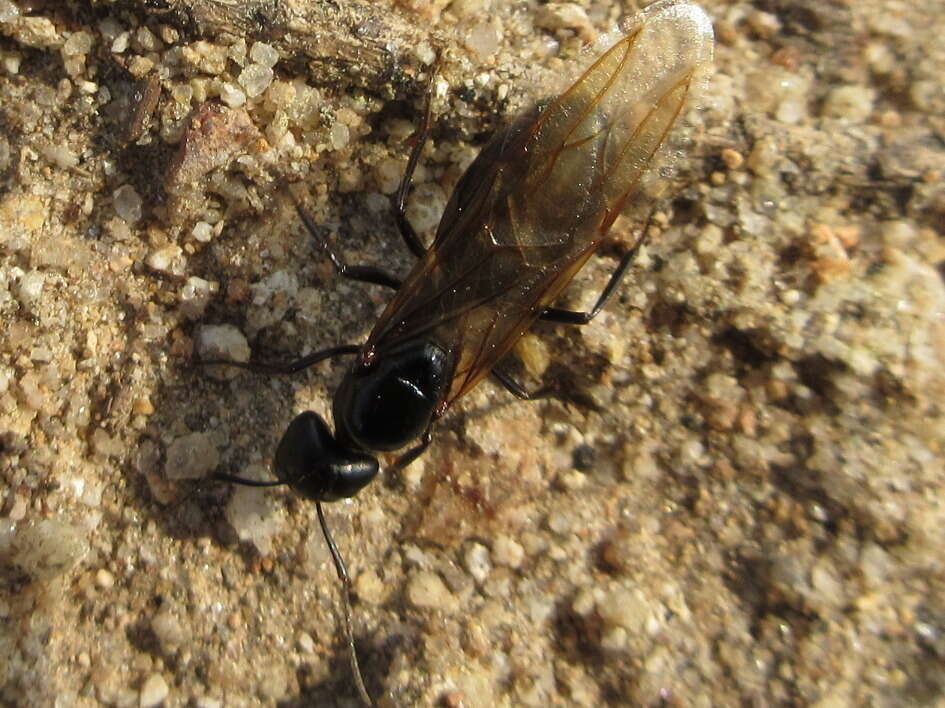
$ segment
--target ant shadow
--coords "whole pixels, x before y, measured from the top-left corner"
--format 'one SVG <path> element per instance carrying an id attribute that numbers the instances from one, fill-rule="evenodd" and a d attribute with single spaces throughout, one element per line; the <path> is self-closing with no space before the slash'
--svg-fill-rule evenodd
<path id="1" fill-rule="evenodd" d="M 150 393 L 154 411 L 141 432 L 127 487 L 130 504 L 157 527 L 157 534 L 180 543 L 181 566 L 205 576 L 207 589 L 233 598 L 232 585 L 249 582 L 257 593 L 297 593 L 316 579 L 319 599 L 327 598 L 319 613 L 335 619 L 334 629 L 311 632 L 331 639 L 316 655 L 317 671 L 303 654 L 295 670 L 299 693 L 282 701 L 287 706 L 343 704 L 357 699 L 342 628 L 340 586 L 327 553 L 306 575 L 295 568 L 296 561 L 282 539 L 273 536 L 274 554 L 265 559 L 250 541 L 242 541 L 228 519 L 229 485 L 205 479 L 217 471 L 246 476 L 248 468 L 268 475 L 268 462 L 287 423 L 294 417 L 293 401 L 323 401 L 337 386 L 347 361 L 325 363 L 293 376 L 266 375 L 242 371 L 227 379 L 212 378 L 207 370 L 189 363 L 188 357 L 173 358 L 161 385 Z M 354 322 L 365 323 L 377 307 L 368 294 L 347 308 L 345 317 L 332 322 L 328 304 L 322 314 L 292 310 L 274 327 L 263 329 L 251 346 L 256 360 L 277 359 L 270 351 L 288 352 L 312 340 L 309 332 L 317 327 L 328 341 Z M 396 636 L 380 641 L 360 631 L 354 636 L 365 680 L 372 695 L 381 696 L 391 664 L 405 642 Z M 249 264 L 244 271 L 222 268 L 210 253 L 195 255 L 190 270 L 223 283 L 244 277 L 247 283 L 260 279 Z M 176 674 L 176 660 L 165 653 L 145 621 L 128 629 L 128 642 L 140 651 L 157 656 Z M 197 455 L 208 449 L 215 461 L 185 460 L 190 470 L 170 469 L 169 447 L 196 433 L 208 444 L 191 448 Z M 246 332 L 238 318 L 246 305 L 224 303 L 215 297 L 204 314 L 183 332 L 190 334 L 202 323 L 233 322 Z M 317 269 L 321 254 L 312 251 L 309 263 L 279 263 L 295 273 L 298 281 L 322 289 L 312 271 Z M 304 502 L 287 493 L 257 492 L 271 510 L 285 503 L 296 520 Z M 268 227 L 289 234 L 299 242 L 287 254 L 311 243 L 309 236 L 300 230 L 292 212 L 285 223 Z M 301 535 L 321 538 L 312 505 Z M 155 360 L 168 349 L 168 341 L 157 341 L 147 355 Z M 140 322 L 130 316 L 126 322 L 130 342 Z M 200 555 L 214 557 L 219 561 L 200 561 Z M 203 479 L 188 477 L 198 469 Z M 326 294 L 331 290 L 331 282 L 324 284 Z M 130 359 L 127 379 L 132 375 Z"/>

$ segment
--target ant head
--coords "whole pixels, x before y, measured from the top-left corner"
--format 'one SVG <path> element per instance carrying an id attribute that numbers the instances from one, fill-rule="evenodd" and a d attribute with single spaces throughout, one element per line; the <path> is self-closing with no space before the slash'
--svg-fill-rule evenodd
<path id="1" fill-rule="evenodd" d="M 396 450 L 405 446 L 429 428 L 437 407 L 441 402 L 448 387 L 447 356 L 440 347 L 430 342 L 419 341 L 390 352 L 355 363 L 346 375 L 334 398 L 333 413 L 338 440 L 355 449 L 382 451 Z"/>
<path id="2" fill-rule="evenodd" d="M 332 435 L 326 423 L 311 410 L 298 415 L 289 425 L 276 450 L 274 464 L 276 475 L 305 497 L 318 501 L 328 502 L 354 496 L 377 475 L 379 468 L 378 460 L 367 453 L 341 445 Z"/>

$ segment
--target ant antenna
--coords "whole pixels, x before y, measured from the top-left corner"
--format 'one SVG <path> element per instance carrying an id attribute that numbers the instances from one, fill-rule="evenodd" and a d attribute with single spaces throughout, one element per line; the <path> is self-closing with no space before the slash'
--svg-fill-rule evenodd
<path id="1" fill-rule="evenodd" d="M 316 510 L 320 526 L 330 552 L 337 574 L 342 585 L 342 596 L 344 608 L 343 617 L 350 664 L 358 693 L 364 704 L 372 708 L 374 704 L 365 686 L 359 664 L 355 647 L 351 603 L 351 581 L 341 553 L 328 528 L 321 502 L 316 500 Z M 212 478 L 218 481 L 252 487 L 272 487 L 284 485 L 290 483 L 279 480 L 256 480 L 244 478 L 224 473 L 216 473 Z"/>
<path id="2" fill-rule="evenodd" d="M 341 584 L 344 609 L 344 624 L 349 653 L 350 664 L 360 698 L 368 706 L 375 706 L 365 686 L 360 669 L 354 641 L 353 626 L 351 606 L 351 582 L 342 555 L 328 529 L 321 502 L 316 500 L 316 509 L 319 522 L 334 563 Z"/>

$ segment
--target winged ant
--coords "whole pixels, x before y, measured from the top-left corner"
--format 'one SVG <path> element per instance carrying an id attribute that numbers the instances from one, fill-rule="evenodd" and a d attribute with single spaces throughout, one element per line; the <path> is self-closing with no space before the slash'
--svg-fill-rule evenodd
<path id="1" fill-rule="evenodd" d="M 332 356 L 354 357 L 333 399 L 334 433 L 317 413 L 304 411 L 289 424 L 274 454 L 275 481 L 257 481 L 220 473 L 215 479 L 250 486 L 286 485 L 313 501 L 342 586 L 346 635 L 353 675 L 361 698 L 371 704 L 358 665 L 353 636 L 350 602 L 351 583 L 342 557 L 328 529 L 321 503 L 353 497 L 380 472 L 376 453 L 405 450 L 389 469 L 403 469 L 427 449 L 435 422 L 461 397 L 489 375 L 519 399 L 535 397 L 494 367 L 537 319 L 582 326 L 592 320 L 609 300 L 644 240 L 645 230 L 621 258 L 592 309 L 584 313 L 556 308 L 552 302 L 605 240 L 614 221 L 634 198 L 645 198 L 640 184 L 713 56 L 713 25 L 702 9 L 686 0 L 661 0 L 629 20 L 601 54 L 565 92 L 516 119 L 489 141 L 459 180 L 446 207 L 432 245 L 425 247 L 405 216 L 405 200 L 431 123 L 428 109 L 394 202 L 395 218 L 406 247 L 419 259 L 403 281 L 375 266 L 345 264 L 323 238 L 307 213 L 297 205 L 300 218 L 327 254 L 340 276 L 397 290 L 364 344 L 335 345 L 285 365 L 220 363 L 272 373 L 295 373 Z"/>

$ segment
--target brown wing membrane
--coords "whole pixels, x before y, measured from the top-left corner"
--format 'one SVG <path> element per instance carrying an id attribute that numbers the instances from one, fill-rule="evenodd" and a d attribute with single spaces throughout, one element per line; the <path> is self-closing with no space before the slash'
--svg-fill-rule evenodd
<path id="1" fill-rule="evenodd" d="M 639 188 L 640 181 L 689 98 L 695 77 L 712 58 L 712 25 L 698 6 L 672 1 L 654 4 L 595 61 L 570 88 L 535 115 L 523 117 L 489 142 L 460 181 L 451 198 L 431 249 L 415 266 L 377 324 L 366 346 L 378 356 L 418 337 L 435 341 L 453 357 L 452 387 L 439 412 L 481 380 L 555 298 L 602 242 L 616 217 Z"/>

